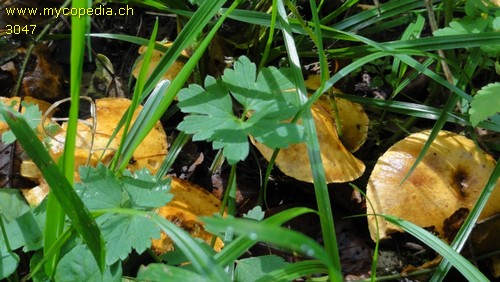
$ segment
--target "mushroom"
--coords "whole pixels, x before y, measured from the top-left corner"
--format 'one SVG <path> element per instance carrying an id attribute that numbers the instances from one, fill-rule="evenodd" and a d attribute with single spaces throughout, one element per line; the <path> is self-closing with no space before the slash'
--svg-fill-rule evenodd
<path id="1" fill-rule="evenodd" d="M 441 238 L 451 243 L 451 241 L 474 205 L 492 172 L 495 166 L 495 162 L 492 157 L 477 148 L 473 141 L 463 136 L 447 131 L 440 131 L 423 158 L 411 175 L 402 183 L 409 170 L 414 163 L 431 131 L 428 130 L 413 134 L 395 144 L 379 158 L 369 179 L 366 195 L 369 201 L 367 205 L 368 223 L 371 236 L 374 241 L 377 237 L 377 225 L 374 214 L 388 214 L 402 218 L 425 228 L 429 228 Z M 500 189 L 495 189 L 483 211 L 479 219 L 485 218 L 500 212 Z M 382 218 L 378 217 L 379 239 L 387 238 L 390 233 L 403 231 L 396 226 L 387 222 Z"/>
<path id="2" fill-rule="evenodd" d="M 88 124 L 92 124 L 92 118 L 87 119 L 86 123 L 79 123 L 77 131 L 77 147 L 75 150 L 75 179 L 79 182 L 78 168 L 89 161 L 89 165 L 95 166 L 99 161 L 105 163 L 110 161 L 118 147 L 123 131 L 124 130 L 120 130 L 108 146 L 109 140 L 119 121 L 132 102 L 128 99 L 124 98 L 104 98 L 96 100 L 96 126 L 94 135 L 91 128 Z M 126 167 L 131 170 L 136 170 L 146 167 L 153 175 L 157 172 L 167 153 L 168 146 L 166 135 L 160 122 L 159 121 L 142 142 L 133 154 L 133 161 Z M 36 167 L 31 161 L 24 161 L 21 165 L 21 175 L 40 184 L 32 189 L 22 189 L 23 193 L 28 202 L 32 205 L 38 205 L 48 193 L 48 186 Z M 50 136 L 49 148 L 49 152 L 54 160 L 59 159 L 63 152 L 67 124 L 63 123 L 60 129 L 54 136 Z M 136 119 L 142 106 L 139 106 L 133 117 L 133 121 Z M 92 135 L 94 139 L 92 144 Z"/>
<path id="3" fill-rule="evenodd" d="M 162 79 L 166 79 L 171 80 L 175 78 L 185 64 L 182 60 L 176 60 L 167 71 L 163 74 Z M 153 71 L 157 66 L 162 58 L 165 54 L 165 53 L 154 49 L 149 66 L 148 72 L 147 76 L 149 77 Z M 138 78 L 142 65 L 143 61 L 143 57 L 139 57 L 136 61 L 135 67 L 132 71 L 132 75 L 136 78 Z M 142 55 L 147 51 L 148 47 L 146 46 L 141 46 L 137 52 Z M 181 54 L 184 57 L 189 59 L 190 55 L 185 49 Z M 169 49 L 172 46 L 173 42 L 166 42 L 162 44 Z"/>
<path id="4" fill-rule="evenodd" d="M 320 147 L 323 165 L 325 169 L 327 183 L 338 183 L 351 181 L 360 177 L 363 173 L 365 169 L 363 162 L 353 156 L 351 153 L 357 151 L 365 141 L 367 136 L 369 120 L 361 105 L 349 101 L 345 99 L 335 98 L 339 118 L 343 137 L 339 138 L 336 127 L 334 117 L 335 116 L 331 100 L 328 96 L 324 95 L 311 107 L 312 114 L 316 127 Z M 281 149 L 276 159 L 276 163 L 280 170 L 287 175 L 299 180 L 312 183 L 313 179 L 308 156 L 307 148 L 305 144 L 292 144 L 287 148 Z M 251 138 L 252 142 L 266 159 L 269 161 L 272 155 L 273 150 Z M 316 75 L 312 75 L 305 82 L 308 89 L 317 89 L 320 84 L 320 77 Z M 335 89 L 336 93 L 341 91 Z"/>
<path id="5" fill-rule="evenodd" d="M 201 187 L 184 180 L 172 176 L 170 192 L 174 195 L 173 199 L 165 206 L 158 209 L 157 213 L 188 232 L 193 236 L 202 239 L 210 245 L 213 235 L 205 230 L 202 223 L 197 216 L 212 216 L 220 211 L 221 203 L 219 199 Z M 161 255 L 174 249 L 171 239 L 162 232 L 160 239 L 152 239 L 152 248 L 156 253 Z M 224 244 L 220 238 L 216 238 L 214 246 L 214 250 L 219 251 L 223 248 Z"/>
<path id="6" fill-rule="evenodd" d="M 325 171 L 327 183 L 346 182 L 356 179 L 362 175 L 365 169 L 363 162 L 354 157 L 343 145 L 338 136 L 332 116 L 323 107 L 313 104 L 311 108 L 313 118 L 315 122 L 320 148 L 322 160 Z M 312 183 L 313 179 L 306 145 L 302 143 L 300 144 L 292 144 L 287 148 L 281 150 L 276 159 L 276 163 L 280 170 L 287 175 L 299 180 Z M 252 142 L 266 159 L 270 160 L 273 150 L 251 138 Z"/>

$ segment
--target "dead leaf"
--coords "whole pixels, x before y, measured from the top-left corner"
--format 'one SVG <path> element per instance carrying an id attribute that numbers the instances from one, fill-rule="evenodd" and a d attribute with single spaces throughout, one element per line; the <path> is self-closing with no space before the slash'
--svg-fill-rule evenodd
<path id="1" fill-rule="evenodd" d="M 448 223 L 457 223 L 465 215 L 459 215 L 457 219 L 448 219 L 458 211 L 471 210 L 495 166 L 495 161 L 488 155 L 475 146 L 473 141 L 463 136 L 446 131 L 441 131 L 430 147 L 426 154 L 415 170 L 403 184 L 401 182 L 415 161 L 430 133 L 430 129 L 422 132 L 413 134 L 395 144 L 378 160 L 370 177 L 367 189 L 367 197 L 373 207 L 367 202 L 367 214 L 389 214 L 405 219 L 422 227 L 432 227 L 439 236 L 447 241 L 445 229 L 453 230 L 457 227 L 444 226 Z M 484 218 L 500 212 L 500 189 L 495 189 L 482 213 L 480 218 Z M 380 239 L 387 238 L 390 233 L 403 231 L 396 226 L 388 223 L 380 217 L 378 219 Z M 374 216 L 368 216 L 368 222 L 371 236 L 375 241 L 377 228 Z"/>
<path id="2" fill-rule="evenodd" d="M 175 196 L 166 206 L 159 208 L 158 213 L 167 219 L 188 232 L 195 237 L 199 238 L 210 244 L 212 239 L 212 234 L 204 230 L 203 224 L 198 218 L 198 216 L 212 216 L 220 211 L 221 204 L 220 200 L 204 189 L 185 180 L 174 177 L 172 177 L 171 188 L 170 192 Z M 152 247 L 155 252 L 159 254 L 163 254 L 174 249 L 171 239 L 162 232 L 161 239 L 152 239 Z M 214 249 L 219 252 L 222 249 L 224 244 L 218 237 L 215 242 Z"/>
<path id="3" fill-rule="evenodd" d="M 44 100 L 54 100 L 64 97 L 64 93 L 62 83 L 63 80 L 62 75 L 62 69 L 55 61 L 51 59 L 47 49 L 42 45 L 37 45 L 32 54 L 33 54 L 36 59 L 36 64 L 33 70 L 27 71 L 24 76 L 22 82 L 22 88 L 25 96 L 30 96 Z M 26 53 L 25 49 L 19 49 L 19 53 Z"/>
<path id="4" fill-rule="evenodd" d="M 336 131 L 334 122 L 330 114 L 321 107 L 314 104 L 311 109 L 316 126 L 323 164 L 325 170 L 327 183 L 334 183 L 351 181 L 361 176 L 366 168 L 363 162 L 354 157 L 344 146 L 340 141 Z M 306 145 L 302 143 L 300 144 L 292 144 L 287 148 L 281 150 L 276 159 L 276 163 L 280 170 L 287 175 L 299 180 L 312 183 L 313 179 Z M 252 142 L 267 160 L 271 158 L 273 150 L 251 138 Z"/>

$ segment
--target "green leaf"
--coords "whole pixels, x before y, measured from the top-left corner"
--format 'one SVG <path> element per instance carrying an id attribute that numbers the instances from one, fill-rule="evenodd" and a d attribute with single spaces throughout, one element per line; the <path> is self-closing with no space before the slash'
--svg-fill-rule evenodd
<path id="1" fill-rule="evenodd" d="M 469 113 L 470 115 L 470 121 L 473 126 L 476 126 L 490 116 L 500 112 L 500 82 L 492 83 L 487 85 L 480 89 L 474 97 L 470 105 Z"/>
<path id="2" fill-rule="evenodd" d="M 29 206 L 26 202 L 21 194 L 19 189 L 0 189 L 0 213 L 5 217 L 7 221 L 11 221 L 17 218 L 30 210 Z"/>
<path id="3" fill-rule="evenodd" d="M 126 171 L 120 179 L 110 171 L 109 168 L 100 163 L 96 167 L 80 167 L 80 175 L 82 183 L 75 184 L 75 189 L 80 195 L 85 204 L 92 210 L 119 208 L 133 208 L 150 210 L 165 205 L 173 196 L 167 192 L 170 190 L 170 180 L 156 180 L 146 168 L 133 173 Z"/>
<path id="4" fill-rule="evenodd" d="M 107 264 L 112 264 L 119 260 L 125 260 L 129 254 L 134 248 L 139 255 L 151 246 L 151 238 L 160 238 L 160 229 L 149 218 L 145 217 L 127 214 L 114 214 L 112 215 L 102 216 L 103 220 L 101 221 L 101 230 L 106 243 L 107 254 L 106 259 Z"/>
<path id="5" fill-rule="evenodd" d="M 166 204 L 173 197 L 168 192 L 170 188 L 169 180 L 157 180 L 145 169 L 138 171 L 133 174 L 127 171 L 120 179 L 102 164 L 98 164 L 96 168 L 90 167 L 80 167 L 80 172 L 82 183 L 76 184 L 76 189 L 82 199 L 91 210 L 100 210 L 122 208 L 145 210 L 152 210 Z M 118 214 L 105 214 L 98 219 L 105 242 L 107 251 L 106 262 L 110 264 L 126 258 L 133 248 L 140 254 L 151 246 L 151 238 L 160 238 L 160 229 L 150 219 L 141 215 L 130 213 L 122 213 Z"/>
<path id="6" fill-rule="evenodd" d="M 35 129 L 41 121 L 41 112 L 36 104 L 30 104 L 23 102 L 21 104 L 25 109 L 24 113 L 22 114 L 26 120 L 28 124 L 31 129 Z M 16 138 L 14 134 L 10 129 L 2 134 L 2 141 L 6 144 L 10 144 L 16 141 Z M 4 121 L 3 117 L 0 116 L 0 121 Z M 11 107 L 15 106 L 15 102 L 13 102 L 11 106 Z"/>
<path id="7" fill-rule="evenodd" d="M 191 271 L 181 268 L 169 265 L 156 263 L 154 264 L 150 264 L 147 266 L 141 266 L 138 273 L 137 278 L 146 281 L 156 282 L 171 281 L 206 281 L 205 277 Z"/>
<path id="8" fill-rule="evenodd" d="M 102 275 L 96 262 L 92 258 L 92 254 L 85 245 L 79 245 L 64 255 L 64 256 L 60 261 L 56 269 L 54 280 L 57 281 L 86 281 L 90 282 L 111 281 L 121 281 L 122 273 L 122 268 L 120 263 L 117 263 L 110 266 L 106 266 L 104 273 Z"/>
<path id="9" fill-rule="evenodd" d="M 17 268 L 19 261 L 19 257 L 14 253 L 9 253 L 4 244 L 3 243 L 0 247 L 0 279 L 4 279 L 10 276 Z"/>
<path id="10" fill-rule="evenodd" d="M 187 88 L 181 90 L 178 95 L 179 102 L 178 106 L 183 112 L 193 114 L 188 116 L 179 124 L 178 129 L 193 135 L 193 141 L 205 140 L 213 142 L 214 149 L 223 149 L 223 153 L 229 163 L 233 164 L 247 157 L 249 150 L 248 135 L 252 135 L 256 140 L 272 148 L 286 148 L 289 144 L 298 143 L 304 140 L 304 135 L 302 126 L 285 122 L 297 113 L 298 108 L 293 101 L 294 85 L 289 81 L 289 69 L 264 68 L 257 76 L 255 65 L 247 58 L 242 56 L 235 62 L 234 69 L 227 69 L 219 81 L 209 75 L 205 80 L 205 89 L 197 85 L 191 85 Z M 234 114 L 231 96 L 243 106 L 243 116 L 239 117 Z M 246 113 L 251 115 L 247 120 Z"/>
<path id="11" fill-rule="evenodd" d="M 122 189 L 120 183 L 112 172 L 106 167 L 103 164 L 99 163 L 96 168 L 80 166 L 79 171 L 82 183 L 76 183 L 75 188 L 85 205 L 91 210 L 106 209 L 120 207 L 122 198 Z"/>
<path id="12" fill-rule="evenodd" d="M 128 172 L 123 173 L 129 177 L 123 177 L 123 189 L 127 192 L 131 202 L 132 207 L 150 210 L 163 206 L 173 198 L 173 195 L 169 193 L 171 179 L 159 179 L 158 182 L 152 174 L 145 168 L 137 171 L 135 171 L 133 175 Z"/>
<path id="13" fill-rule="evenodd" d="M 486 32 L 497 31 L 496 27 L 498 27 L 499 17 L 488 16 L 485 18 L 478 15 L 477 17 L 473 17 L 467 16 L 463 18 L 455 20 L 450 22 L 449 26 L 442 29 L 437 30 L 432 34 L 435 36 L 460 35 L 461 34 L 477 34 Z M 491 56 L 496 56 L 500 54 L 499 48 L 500 46 L 497 44 L 493 45 L 489 44 L 481 44 L 480 47 L 481 50 Z"/>
<path id="14" fill-rule="evenodd" d="M 18 113 L 13 111 L 4 105 L 0 103 L 0 112 L 17 138 L 19 142 L 26 152 L 33 160 L 41 172 L 51 189 L 49 195 L 53 195 L 69 217 L 72 225 L 92 251 L 96 260 L 100 266 L 104 267 L 104 259 L 105 255 L 104 244 L 98 227 L 94 219 L 76 192 L 71 184 L 52 159 L 44 146 L 39 140 L 24 118 Z"/>
<path id="15" fill-rule="evenodd" d="M 236 281 L 243 282 L 247 282 L 254 281 L 277 269 L 278 269 L 288 264 L 284 259 L 275 255 L 267 255 L 265 256 L 261 256 L 238 260 L 235 272 Z"/>
<path id="16" fill-rule="evenodd" d="M 260 206 L 256 206 L 245 214 L 242 216 L 245 218 L 254 219 L 258 221 L 260 221 L 264 219 L 265 213 Z"/>
<path id="17" fill-rule="evenodd" d="M 10 222 L 5 224 L 6 233 L 9 241 L 10 247 L 14 250 L 24 246 L 24 251 L 29 251 L 39 249 L 42 245 L 42 228 L 44 227 L 39 225 L 42 216 L 40 214 L 36 214 L 30 211 L 17 218 Z M 0 245 L 5 245 L 4 237 L 0 237 Z"/>

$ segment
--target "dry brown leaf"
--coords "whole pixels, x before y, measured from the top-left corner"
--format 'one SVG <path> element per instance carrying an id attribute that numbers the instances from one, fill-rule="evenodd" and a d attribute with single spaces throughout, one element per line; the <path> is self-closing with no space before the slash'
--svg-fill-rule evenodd
<path id="1" fill-rule="evenodd" d="M 326 182 L 331 183 L 346 182 L 351 181 L 361 176 L 366 168 L 363 162 L 354 157 L 343 145 L 339 139 L 331 115 L 320 106 L 312 105 L 311 109 L 315 124 L 321 151 L 321 155 L 326 176 Z M 300 144 L 292 144 L 287 148 L 281 150 L 276 159 L 276 163 L 280 170 L 287 175 L 299 180 L 312 183 L 313 179 L 306 145 L 302 143 Z M 271 158 L 273 150 L 251 138 L 252 142 L 267 160 Z"/>
<path id="2" fill-rule="evenodd" d="M 178 178 L 172 177 L 171 188 L 170 192 L 174 195 L 173 199 L 166 206 L 159 208 L 158 213 L 167 219 L 188 232 L 195 237 L 199 238 L 210 244 L 212 239 L 212 234 L 204 230 L 203 224 L 198 218 L 198 216 L 210 216 L 219 212 L 221 203 L 219 199 L 204 189 L 187 181 Z M 165 253 L 174 249 L 171 239 L 162 232 L 161 239 L 152 239 L 152 247 L 155 252 L 159 254 Z M 224 245 L 221 239 L 217 237 L 214 247 L 215 251 L 220 251 Z"/>
<path id="3" fill-rule="evenodd" d="M 449 241 L 446 235 L 452 236 L 457 224 L 460 224 L 461 218 L 469 213 L 487 181 L 495 166 L 495 161 L 488 155 L 475 146 L 473 141 L 463 136 L 445 131 L 440 132 L 415 170 L 404 183 L 400 184 L 419 154 L 430 133 L 430 129 L 422 132 L 413 134 L 395 144 L 378 160 L 370 177 L 367 189 L 367 196 L 374 208 L 367 202 L 367 214 L 389 214 L 405 219 L 422 227 L 432 228 L 442 238 Z M 495 189 L 482 213 L 480 218 L 484 218 L 500 212 L 500 189 Z M 402 230 L 379 217 L 378 222 L 380 228 L 379 233 L 381 239 L 387 238 L 389 234 Z M 372 240 L 376 238 L 376 224 L 374 216 L 368 216 L 368 222 Z"/>
<path id="4" fill-rule="evenodd" d="M 24 95 L 46 100 L 58 99 L 64 96 L 64 92 L 62 84 L 63 80 L 62 76 L 63 72 L 61 66 L 56 63 L 50 56 L 48 50 L 42 45 L 38 45 L 33 51 L 33 54 L 36 58 L 36 65 L 33 70 L 27 71 L 22 80 L 22 87 Z M 27 51 L 20 48 L 19 53 L 24 53 Z"/>
<path id="5" fill-rule="evenodd" d="M 184 62 L 180 61 L 181 60 L 176 60 L 171 66 L 164 74 L 161 79 L 166 79 L 171 80 L 176 77 L 184 65 Z M 149 77 L 153 71 L 157 66 L 165 53 L 154 49 L 149 66 L 147 76 Z M 136 64 L 132 72 L 133 76 L 136 78 L 138 77 L 143 63 L 143 58 L 140 58 Z M 141 46 L 138 51 L 139 54 L 143 54 L 148 50 L 147 46 Z M 182 51 L 181 55 L 187 58 L 191 56 L 186 51 Z M 169 47 L 172 45 L 172 42 L 167 42 L 162 45 Z"/>

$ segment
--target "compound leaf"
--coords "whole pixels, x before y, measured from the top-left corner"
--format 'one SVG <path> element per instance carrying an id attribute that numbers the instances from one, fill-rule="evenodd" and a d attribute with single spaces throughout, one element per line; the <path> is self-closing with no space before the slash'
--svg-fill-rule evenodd
<path id="1" fill-rule="evenodd" d="M 302 125 L 292 124 L 287 121 L 297 113 L 299 107 L 292 102 L 294 87 L 289 78 L 289 69 L 265 68 L 257 75 L 255 65 L 246 57 L 242 56 L 234 63 L 234 69 L 226 69 L 221 81 L 209 76 L 205 80 L 205 89 L 197 85 L 191 85 L 187 88 L 180 91 L 178 95 L 180 110 L 186 113 L 192 113 L 179 124 L 178 129 L 193 135 L 193 141 L 205 140 L 213 142 L 214 149 L 223 149 L 223 153 L 229 163 L 233 164 L 247 157 L 249 150 L 248 135 L 252 135 L 255 139 L 271 148 L 286 148 L 289 144 L 302 142 L 304 138 Z M 239 118 L 233 111 L 233 105 L 231 95 L 243 108 L 243 114 Z"/>

